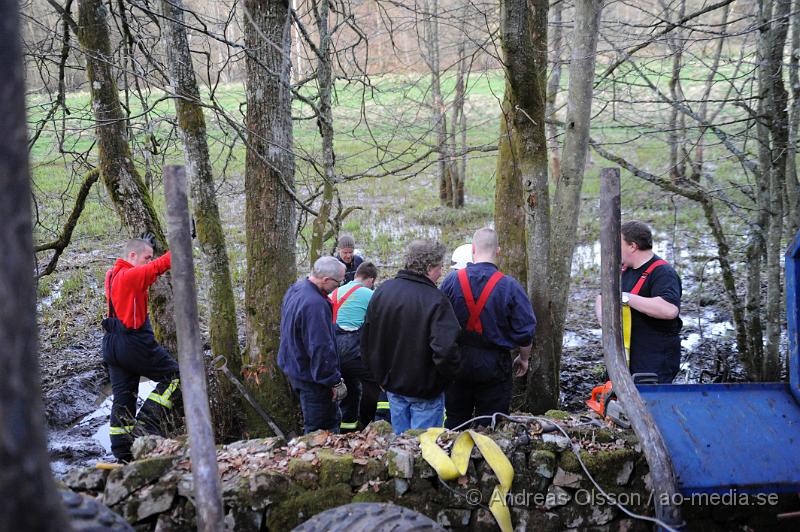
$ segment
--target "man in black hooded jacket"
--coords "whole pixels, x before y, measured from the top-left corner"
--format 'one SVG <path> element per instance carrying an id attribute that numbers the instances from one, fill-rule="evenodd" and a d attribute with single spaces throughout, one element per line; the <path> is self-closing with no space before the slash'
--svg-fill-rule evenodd
<path id="1" fill-rule="evenodd" d="M 445 247 L 437 242 L 419 240 L 411 243 L 405 257 L 405 269 L 400 271 L 395 278 L 385 282 L 375 291 L 369 305 L 361 335 L 361 350 L 364 360 L 388 396 L 393 428 L 399 434 L 411 428 L 425 428 L 442 425 L 444 412 L 444 390 L 446 385 L 457 373 L 460 361 L 460 352 L 456 342 L 460 332 L 460 326 L 449 300 L 435 285 L 442 273 Z"/>

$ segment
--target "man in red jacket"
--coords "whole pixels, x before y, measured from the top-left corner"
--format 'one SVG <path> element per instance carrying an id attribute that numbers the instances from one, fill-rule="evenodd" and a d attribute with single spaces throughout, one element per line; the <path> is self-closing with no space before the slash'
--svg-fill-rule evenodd
<path id="1" fill-rule="evenodd" d="M 171 268 L 171 256 L 169 252 L 153 261 L 152 239 L 130 239 L 125 246 L 125 258 L 119 258 L 112 269 L 106 273 L 105 285 L 108 313 L 102 324 L 105 332 L 102 344 L 104 361 L 107 365 L 112 386 L 113 402 L 110 420 L 110 437 L 112 454 L 120 461 L 127 462 L 132 458 L 131 447 L 134 436 L 146 433 L 163 435 L 165 415 L 180 405 L 181 396 L 179 386 L 179 368 L 177 362 L 155 339 L 148 315 L 148 289 L 158 277 Z M 136 416 L 136 405 L 140 375 L 158 383 L 148 398 Z"/>

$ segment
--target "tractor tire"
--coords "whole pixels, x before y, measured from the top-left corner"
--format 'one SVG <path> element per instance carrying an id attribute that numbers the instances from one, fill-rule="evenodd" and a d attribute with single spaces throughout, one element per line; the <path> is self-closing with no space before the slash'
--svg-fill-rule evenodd
<path id="1" fill-rule="evenodd" d="M 321 530 L 337 532 L 428 532 L 444 532 L 445 529 L 429 518 L 411 509 L 387 503 L 352 503 L 324 511 L 314 516 L 294 529 L 293 532 L 315 532 Z"/>
<path id="2" fill-rule="evenodd" d="M 106 506 L 91 497 L 67 490 L 60 490 L 61 497 L 67 516 L 73 530 L 83 532 L 132 532 L 133 528 L 119 515 L 115 513 Z"/>

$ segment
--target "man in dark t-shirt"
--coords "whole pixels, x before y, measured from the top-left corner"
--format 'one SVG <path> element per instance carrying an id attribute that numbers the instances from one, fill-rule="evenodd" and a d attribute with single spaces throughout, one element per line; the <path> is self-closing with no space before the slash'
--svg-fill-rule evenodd
<path id="1" fill-rule="evenodd" d="M 682 290 L 680 277 L 670 265 L 652 252 L 652 233 L 645 223 L 630 220 L 621 226 L 621 250 L 623 271 L 621 277 L 623 312 L 623 321 L 630 320 L 629 329 L 625 322 L 623 328 L 629 330 L 625 337 L 625 344 L 629 354 L 629 365 L 631 373 L 656 373 L 659 383 L 671 383 L 679 370 L 681 345 L 680 334 L 682 323 L 679 315 Z M 599 296 L 596 305 L 599 319 L 601 304 Z M 626 308 L 630 309 L 628 318 Z"/>

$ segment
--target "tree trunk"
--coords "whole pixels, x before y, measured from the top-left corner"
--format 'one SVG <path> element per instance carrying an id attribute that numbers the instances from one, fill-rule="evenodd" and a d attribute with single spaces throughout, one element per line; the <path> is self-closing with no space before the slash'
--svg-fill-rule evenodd
<path id="1" fill-rule="evenodd" d="M 3 244 L 3 265 L 0 269 L 0 345 L 4 346 L 0 360 L 0 461 L 0 523 L 6 523 L 3 528 L 19 530 L 56 531 L 69 529 L 51 472 L 48 458 L 38 359 L 36 316 L 36 290 L 34 280 L 31 204 L 31 178 L 28 167 L 24 71 L 20 33 L 19 7 L 16 2 L 1 2 L 0 10 L 0 61 L 3 71 L 3 79 L 0 83 L 0 129 L 4 133 L 3 149 L 0 153 L 0 214 L 3 220 L 0 230 L 0 240 Z"/>
<path id="2" fill-rule="evenodd" d="M 533 413 L 540 413 L 556 406 L 559 390 L 558 361 L 553 359 L 554 347 L 551 303 L 547 280 L 550 244 L 550 206 L 548 186 L 548 158 L 544 123 L 546 90 L 548 1 L 502 0 L 501 6 L 500 28 L 503 59 L 506 71 L 506 103 L 512 142 L 508 154 L 514 157 L 514 165 L 504 170 L 512 182 L 515 171 L 519 172 L 524 193 L 528 291 L 537 319 L 536 344 L 528 377 L 526 395 L 527 406 Z M 517 184 L 498 181 L 496 196 L 510 193 Z M 506 196 L 509 201 L 503 207 L 515 206 L 516 197 Z M 502 164 L 505 156 L 501 152 L 498 164 Z"/>
<path id="3" fill-rule="evenodd" d="M 518 134 L 514 119 L 516 101 L 507 72 L 504 96 L 501 109 L 496 175 L 494 215 L 495 225 L 502 252 L 498 258 L 500 269 L 518 279 L 523 286 L 527 286 L 527 258 L 525 234 L 525 217 L 523 189 L 519 163 L 519 149 Z"/>
<path id="4" fill-rule="evenodd" d="M 298 410 L 285 377 L 277 365 L 281 304 L 284 293 L 296 279 L 295 246 L 295 210 L 291 194 L 294 184 L 293 133 L 291 115 L 291 92 L 289 83 L 291 67 L 291 20 L 287 3 L 279 0 L 246 0 L 245 7 L 249 14 L 244 20 L 245 32 L 247 83 L 246 87 L 248 142 L 245 179 L 247 254 L 247 275 L 245 291 L 245 312 L 247 331 L 247 349 L 242 361 L 247 364 L 243 369 L 249 387 L 259 402 L 287 432 L 296 426 Z M 255 434 L 269 431 L 263 420 L 250 414 L 247 425 Z"/>
<path id="5" fill-rule="evenodd" d="M 550 8 L 550 18 L 553 30 L 550 35 L 550 60 L 552 67 L 547 87 L 546 116 L 549 121 L 547 127 L 548 141 L 551 165 L 550 172 L 550 179 L 557 184 L 561 174 L 561 161 L 558 137 L 558 128 L 554 122 L 556 111 L 555 107 L 560 86 L 562 68 L 561 59 L 562 37 L 562 16 L 564 2 L 558 1 L 552 4 Z"/>
<path id="6" fill-rule="evenodd" d="M 216 197 L 214 180 L 208 150 L 205 121 L 184 22 L 183 0 L 162 0 L 161 6 L 164 17 L 162 28 L 171 87 L 176 96 L 175 103 L 178 125 L 184 142 L 184 156 L 193 199 L 197 236 L 204 259 L 203 263 L 209 282 L 209 325 L 212 354 L 226 356 L 228 367 L 238 376 L 241 372 L 241 358 L 239 348 L 235 304 L 225 240 Z M 232 400 L 231 406 L 239 404 L 233 385 L 222 379 L 223 398 Z"/>
<path id="7" fill-rule="evenodd" d="M 576 240 L 577 223 L 581 205 L 580 199 L 588 147 L 596 52 L 602 0 L 577 0 L 575 6 L 575 29 L 573 33 L 572 54 L 569 70 L 569 83 L 561 175 L 556 188 L 551 220 L 550 251 L 550 268 L 549 275 L 533 278 L 542 284 L 542 290 L 550 290 L 552 321 L 550 332 L 552 338 L 552 353 L 541 353 L 542 357 L 553 360 L 549 370 L 552 374 L 540 376 L 541 382 L 558 382 L 564 325 L 570 284 L 572 257 Z M 549 400 L 554 406 L 558 403 L 558 388 Z"/>
<path id="8" fill-rule="evenodd" d="M 166 242 L 150 196 L 134 164 L 126 132 L 126 119 L 122 111 L 111 65 L 112 57 L 110 37 L 106 17 L 107 9 L 101 0 L 79 0 L 79 26 L 78 37 L 86 59 L 86 70 L 91 92 L 92 106 L 96 123 L 96 135 L 101 175 L 115 208 L 131 237 L 148 231 L 155 235 L 155 254 L 162 254 L 166 249 Z M 162 280 L 155 283 L 150 290 L 150 310 L 156 336 L 168 350 L 174 353 L 176 348 L 176 335 L 174 322 L 171 315 L 171 288 L 166 277 L 162 275 Z"/>
<path id="9" fill-rule="evenodd" d="M 327 231 L 330 221 L 330 216 L 335 193 L 335 162 L 332 102 L 333 80 L 332 74 L 331 37 L 329 25 L 330 7 L 329 0 L 318 0 L 313 7 L 319 38 L 316 75 L 319 94 L 319 106 L 317 120 L 322 142 L 322 147 L 324 179 L 322 202 L 320 208 L 313 224 L 312 236 L 309 254 L 311 266 L 321 256 Z"/>
<path id="10" fill-rule="evenodd" d="M 670 174 L 673 181 L 681 181 L 685 175 L 685 135 L 685 115 L 679 111 L 678 106 L 671 106 L 668 127 L 668 143 L 670 147 Z M 680 28 L 675 28 L 666 39 L 673 58 L 671 76 L 669 83 L 671 100 L 675 102 L 684 102 L 684 97 L 681 82 L 683 47 L 682 33 Z M 678 5 L 678 11 L 673 16 L 672 9 L 666 6 L 668 19 L 682 20 L 685 13 L 685 0 L 681 0 Z"/>
<path id="11" fill-rule="evenodd" d="M 422 41 L 421 45 L 424 62 L 427 66 L 431 76 L 431 105 L 433 124 L 436 137 L 436 151 L 438 155 L 437 165 L 439 176 L 439 196 L 441 205 L 454 207 L 453 189 L 454 190 L 450 164 L 451 159 L 448 147 L 447 116 L 441 90 L 441 82 L 438 22 L 438 0 L 425 0 L 422 5 Z"/>
<path id="12" fill-rule="evenodd" d="M 789 136 L 787 145 L 786 194 L 787 236 L 790 241 L 800 228 L 800 184 L 798 180 L 796 160 L 797 151 L 798 131 L 800 127 L 800 17 L 798 13 L 800 9 L 800 0 L 794 0 L 792 10 L 794 14 L 791 18 L 791 38 L 789 68 L 789 81 L 792 97 L 789 126 Z"/>
<path id="13" fill-rule="evenodd" d="M 772 4 L 767 49 L 768 55 L 761 60 L 766 63 L 766 77 L 760 80 L 762 95 L 766 92 L 771 144 L 769 183 L 769 218 L 767 238 L 767 293 L 766 326 L 767 341 L 764 371 L 764 379 L 770 381 L 779 380 L 781 368 L 780 359 L 780 345 L 782 306 L 782 277 L 781 258 L 783 254 L 782 242 L 783 230 L 783 201 L 786 179 L 788 131 L 787 96 L 783 80 L 783 56 L 789 24 L 788 19 L 792 0 L 774 0 Z"/>

